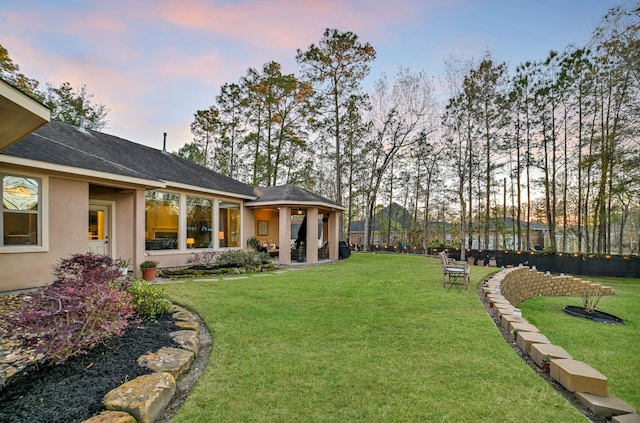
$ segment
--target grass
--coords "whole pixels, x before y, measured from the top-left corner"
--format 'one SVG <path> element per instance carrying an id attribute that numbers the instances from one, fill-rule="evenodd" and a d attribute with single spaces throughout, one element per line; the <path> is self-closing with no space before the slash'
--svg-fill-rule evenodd
<path id="1" fill-rule="evenodd" d="M 213 346 L 207 367 L 173 421 L 178 422 L 241 421 L 263 422 L 430 421 L 474 422 L 483 421 L 544 421 L 585 422 L 584 417 L 541 378 L 507 345 L 475 294 L 443 290 L 439 260 L 413 256 L 355 254 L 348 260 L 277 275 L 213 282 L 193 282 L 164 286 L 172 300 L 198 312 L 206 322 L 213 336 Z M 491 270 L 475 266 L 472 270 L 472 288 L 476 287 Z"/>
<path id="2" fill-rule="evenodd" d="M 640 411 L 640 307 L 640 281 L 636 279 L 614 278 L 584 278 L 593 282 L 602 283 L 613 288 L 617 295 L 602 297 L 596 309 L 615 315 L 625 321 L 625 325 L 599 323 L 587 319 L 573 317 L 563 312 L 562 308 L 567 305 L 583 306 L 580 297 L 537 297 L 520 304 L 523 314 L 528 321 L 538 327 L 552 343 L 561 346 L 576 359 L 585 362 L 603 374 L 608 378 L 609 392 Z"/>

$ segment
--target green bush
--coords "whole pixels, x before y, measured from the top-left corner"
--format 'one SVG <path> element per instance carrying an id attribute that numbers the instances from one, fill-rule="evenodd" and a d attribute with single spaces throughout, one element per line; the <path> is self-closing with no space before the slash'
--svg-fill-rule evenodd
<path id="1" fill-rule="evenodd" d="M 135 311 L 138 316 L 144 319 L 154 319 L 160 315 L 167 314 L 173 311 L 173 305 L 166 297 L 163 289 L 144 280 L 136 280 L 128 287 L 128 294 L 132 297 L 131 301 L 135 307 Z"/>
<path id="2" fill-rule="evenodd" d="M 246 251 L 242 250 L 229 250 L 221 253 L 217 258 L 215 264 L 221 267 L 236 267 L 259 266 L 259 265 L 269 263 L 271 260 L 270 256 L 266 253 L 250 250 Z"/>

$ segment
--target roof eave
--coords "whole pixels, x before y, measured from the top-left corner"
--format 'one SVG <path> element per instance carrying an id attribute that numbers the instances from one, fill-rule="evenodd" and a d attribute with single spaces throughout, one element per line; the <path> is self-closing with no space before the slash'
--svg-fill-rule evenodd
<path id="1" fill-rule="evenodd" d="M 283 206 L 298 207 L 302 206 L 313 207 L 325 208 L 327 209 L 345 211 L 346 207 L 339 205 L 325 202 L 303 201 L 279 200 L 274 200 L 272 201 L 250 201 L 244 204 L 248 207 L 254 208 L 263 207 L 274 207 Z"/>
<path id="2" fill-rule="evenodd" d="M 50 110 L 45 106 L 0 78 L 0 117 L 0 151 L 4 150 L 17 142 L 46 123 L 50 121 Z"/>
<path id="3" fill-rule="evenodd" d="M 166 180 L 168 181 L 163 181 L 167 188 L 174 188 L 199 192 L 216 195 L 231 197 L 244 200 L 252 200 L 257 197 L 243 194 L 224 191 L 206 188 L 201 187 L 193 185 L 176 182 Z"/>
<path id="4" fill-rule="evenodd" d="M 162 181 L 150 179 L 139 178 L 98 171 L 88 169 L 56 164 L 35 160 L 0 154 L 0 162 L 17 166 L 22 166 L 36 169 L 39 171 L 47 171 L 82 177 L 82 179 L 98 179 L 128 184 L 138 185 L 142 187 L 153 188 L 165 188 L 166 184 Z"/>

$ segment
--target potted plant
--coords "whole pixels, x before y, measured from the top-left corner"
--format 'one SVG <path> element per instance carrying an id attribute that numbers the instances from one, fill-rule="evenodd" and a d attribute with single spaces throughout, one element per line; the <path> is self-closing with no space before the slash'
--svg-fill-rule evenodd
<path id="1" fill-rule="evenodd" d="M 550 364 L 552 360 L 551 356 L 545 355 L 542 359 L 544 371 L 546 373 L 550 373 Z"/>
<path id="2" fill-rule="evenodd" d="M 131 259 L 126 260 L 122 259 L 120 259 L 117 263 L 119 268 L 122 275 L 125 276 L 128 274 L 129 269 L 128 269 Z"/>
<path id="3" fill-rule="evenodd" d="M 151 281 L 155 280 L 157 271 L 157 265 L 160 264 L 156 261 L 151 260 L 147 260 L 140 263 L 140 268 L 142 272 L 143 279 L 147 281 Z"/>

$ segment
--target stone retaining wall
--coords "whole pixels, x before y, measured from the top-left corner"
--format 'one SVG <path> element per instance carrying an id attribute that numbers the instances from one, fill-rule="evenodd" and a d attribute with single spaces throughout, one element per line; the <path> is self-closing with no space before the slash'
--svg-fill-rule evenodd
<path id="1" fill-rule="evenodd" d="M 586 291 L 593 295 L 615 295 L 614 290 L 610 287 L 587 281 L 571 276 L 554 276 L 548 273 L 544 273 L 522 266 L 520 267 L 510 268 L 504 269 L 501 284 L 501 293 L 511 304 L 516 305 L 530 298 L 537 296 L 582 296 Z"/>
<path id="2" fill-rule="evenodd" d="M 554 345 L 519 313 L 514 313 L 514 309 L 517 304 L 531 297 L 544 295 L 551 296 L 581 295 L 586 291 L 608 295 L 613 295 L 614 291 L 608 287 L 571 277 L 561 276 L 556 277 L 523 267 L 504 269 L 483 282 L 482 288 L 493 312 L 488 313 L 496 320 L 496 324 L 513 334 L 513 340 L 524 356 L 528 355 L 537 366 L 543 368 L 547 357 L 551 360 L 549 367 L 549 377 L 574 394 L 581 405 L 600 419 L 615 423 L 640 422 L 640 417 L 632 406 L 608 393 L 608 378 L 585 363 L 575 360 L 562 347 Z"/>

